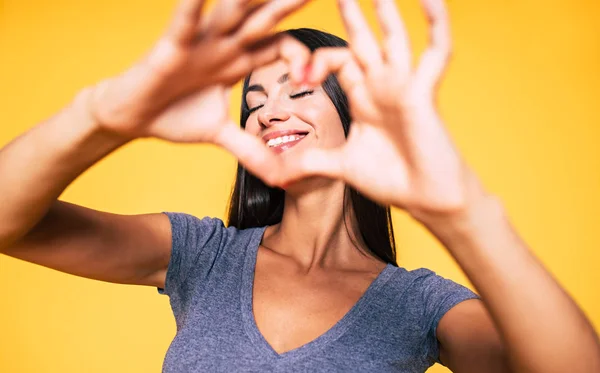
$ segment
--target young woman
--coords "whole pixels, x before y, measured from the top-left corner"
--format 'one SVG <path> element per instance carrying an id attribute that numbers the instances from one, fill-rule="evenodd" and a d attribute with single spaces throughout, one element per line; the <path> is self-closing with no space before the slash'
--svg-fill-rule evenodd
<path id="1" fill-rule="evenodd" d="M 385 35 L 381 51 L 354 0 L 340 1 L 340 9 L 349 34 L 350 49 L 338 37 L 305 28 L 271 36 L 270 27 L 303 4 L 303 0 L 278 0 L 257 4 L 247 0 L 222 0 L 209 15 L 202 15 L 202 0 L 183 0 L 170 28 L 147 57 L 125 73 L 85 90 L 60 113 L 14 140 L 0 152 L 0 195 L 6 196 L 0 218 L 0 253 L 81 276 L 112 282 L 155 286 L 170 297 L 178 331 L 165 360 L 164 371 L 362 371 L 421 372 L 438 360 L 457 372 L 599 372 L 600 350 L 596 333 L 574 303 L 526 248 L 507 220 L 500 202 L 486 191 L 455 150 L 434 107 L 434 92 L 450 51 L 447 14 L 441 0 L 423 1 L 431 26 L 431 46 L 413 69 L 406 35 L 393 1 L 378 0 L 376 8 Z M 176 142 L 211 142 L 230 150 L 240 161 L 227 229 L 220 220 L 173 213 L 126 216 L 100 212 L 56 200 L 76 177 L 107 154 L 137 138 L 152 136 Z M 432 232 L 449 249 L 482 297 L 425 269 L 410 272 L 396 266 L 389 212 L 384 206 L 402 207 Z M 227 87 L 245 76 L 241 129 L 227 118 Z"/>

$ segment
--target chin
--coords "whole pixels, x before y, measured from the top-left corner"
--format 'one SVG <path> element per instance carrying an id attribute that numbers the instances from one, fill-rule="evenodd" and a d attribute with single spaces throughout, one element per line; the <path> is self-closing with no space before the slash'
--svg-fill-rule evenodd
<path id="1" fill-rule="evenodd" d="M 283 189 L 287 195 L 294 197 L 298 197 L 316 191 L 320 189 L 328 189 L 338 183 L 342 183 L 340 181 L 320 176 L 313 176 L 298 180 L 287 185 Z"/>

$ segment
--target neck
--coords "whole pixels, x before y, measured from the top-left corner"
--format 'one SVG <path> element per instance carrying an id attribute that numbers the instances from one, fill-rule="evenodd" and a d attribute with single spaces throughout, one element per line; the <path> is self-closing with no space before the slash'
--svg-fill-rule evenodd
<path id="1" fill-rule="evenodd" d="M 269 233 L 263 238 L 263 246 L 295 261 L 302 270 L 307 273 L 315 269 L 332 268 L 356 268 L 367 259 L 374 260 L 372 255 L 365 256 L 363 252 L 369 252 L 360 238 L 353 212 L 349 204 L 344 217 L 344 195 L 345 183 L 337 181 L 312 180 L 310 186 L 305 184 L 286 191 L 283 216 L 281 223 L 271 227 Z"/>

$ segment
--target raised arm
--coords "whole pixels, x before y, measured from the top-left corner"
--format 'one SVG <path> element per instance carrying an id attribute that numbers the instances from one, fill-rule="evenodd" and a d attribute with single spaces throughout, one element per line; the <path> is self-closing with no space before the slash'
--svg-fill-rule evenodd
<path id="1" fill-rule="evenodd" d="M 392 205 L 404 209 L 425 226 L 441 241 L 457 261 L 481 295 L 481 300 L 468 300 L 452 308 L 441 320 L 436 331 L 441 347 L 441 360 L 454 371 L 462 373 L 479 372 L 582 372 L 600 372 L 600 344 L 596 333 L 584 314 L 527 247 L 510 223 L 502 204 L 486 191 L 453 144 L 435 105 L 437 87 L 450 55 L 451 46 L 449 20 L 443 0 L 422 0 L 430 25 L 430 45 L 424 52 L 417 67 L 413 66 L 409 40 L 393 0 L 374 0 L 383 34 L 382 50 L 355 0 L 338 0 L 350 41 L 351 50 L 323 50 L 315 53 L 309 80 L 316 84 L 334 71 L 348 96 L 353 119 L 347 142 L 337 149 L 310 149 L 298 157 L 295 176 L 322 175 L 342 179 L 365 195 L 384 205 Z"/>
<path id="2" fill-rule="evenodd" d="M 176 11 L 171 25 L 148 55 L 122 74 L 84 90 L 62 111 L 22 135 L 0 150 L 0 253 L 77 275 L 112 282 L 152 285 L 162 287 L 171 249 L 170 223 L 164 214 L 128 216 L 103 213 L 57 200 L 68 185 L 87 169 L 116 149 L 138 138 L 153 137 L 175 142 L 205 142 L 217 144 L 232 152 L 248 168 L 264 179 L 274 181 L 281 166 L 260 140 L 243 132 L 228 117 L 227 90 L 236 82 L 257 66 L 282 58 L 292 62 L 291 79 L 299 80 L 310 53 L 301 44 L 288 38 L 271 35 L 270 30 L 283 18 L 304 4 L 307 0 L 293 0 L 266 2 L 258 5 L 244 0 L 221 0 L 210 14 L 202 14 L 203 0 L 182 0 Z"/>
<path id="3" fill-rule="evenodd" d="M 21 136 L 0 151 L 0 193 L 5 199 L 0 210 L 0 253 L 76 275 L 111 282 L 160 286 L 164 281 L 164 271 L 168 264 L 170 249 L 170 228 L 168 218 L 159 214 L 124 216 L 101 212 L 56 200 L 64 188 L 82 172 L 107 154 L 128 141 L 98 129 L 83 113 L 77 99 L 74 104 L 53 118 Z"/>
<path id="4" fill-rule="evenodd" d="M 87 113 L 86 97 L 91 93 L 87 89 L 68 107 L 51 119 L 39 125 L 16 139 L 0 151 L 0 195 L 4 196 L 0 214 L 0 252 L 20 259 L 81 276 L 112 282 L 148 284 L 149 279 L 160 285 L 160 278 L 153 274 L 168 264 L 170 248 L 170 232 L 168 219 L 157 214 L 127 217 L 92 210 L 57 200 L 62 191 L 81 173 L 110 152 L 127 143 L 125 139 L 102 130 Z"/>

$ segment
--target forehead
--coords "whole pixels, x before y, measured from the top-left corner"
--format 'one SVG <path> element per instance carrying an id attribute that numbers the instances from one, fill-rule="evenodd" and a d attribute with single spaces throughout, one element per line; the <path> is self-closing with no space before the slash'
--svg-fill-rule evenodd
<path id="1" fill-rule="evenodd" d="M 274 83 L 284 74 L 288 73 L 289 69 L 288 65 L 282 61 L 276 61 L 274 62 L 256 69 L 252 72 L 250 77 L 249 84 L 250 85 L 256 84 L 267 85 Z"/>

